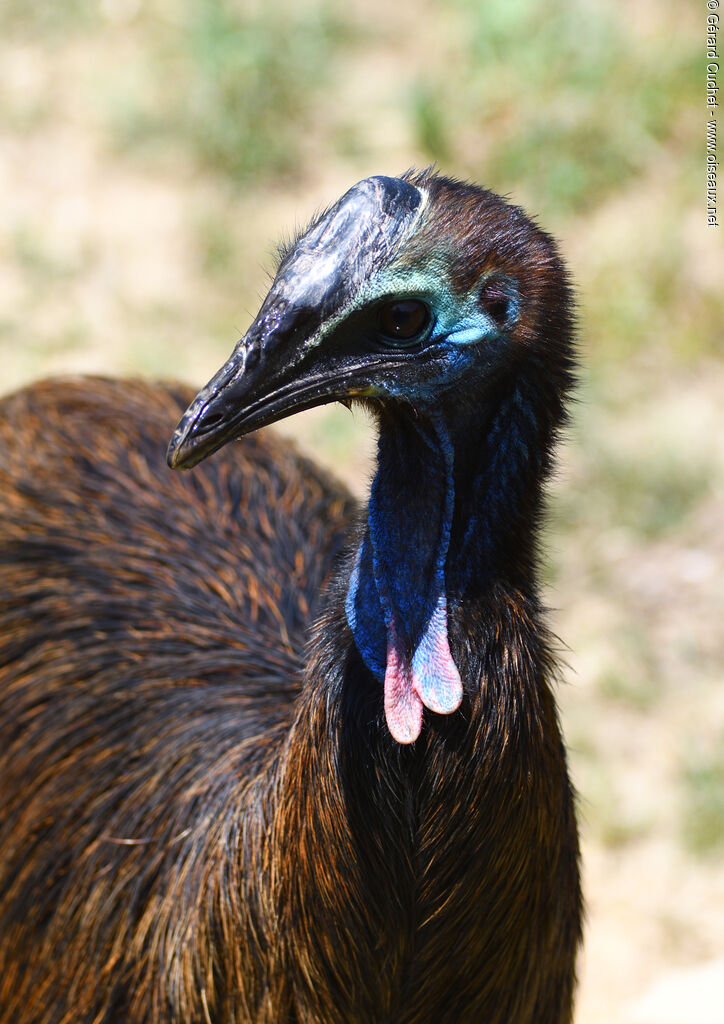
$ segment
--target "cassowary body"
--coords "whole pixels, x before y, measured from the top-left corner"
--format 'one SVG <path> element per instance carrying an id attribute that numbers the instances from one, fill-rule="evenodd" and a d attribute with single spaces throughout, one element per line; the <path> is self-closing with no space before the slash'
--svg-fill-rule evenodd
<path id="1" fill-rule="evenodd" d="M 203 1022 L 564 1024 L 570 1020 L 580 916 L 576 826 L 551 684 L 555 672 L 534 578 L 541 491 L 571 378 L 570 303 L 564 272 L 550 240 L 513 207 L 474 187 L 423 174 L 403 179 L 367 179 L 322 216 L 287 251 L 259 316 L 226 365 L 189 408 L 171 446 L 172 465 L 191 465 L 229 440 L 300 408 L 340 398 L 367 402 L 380 424 L 378 470 L 364 514 L 318 470 L 270 435 L 251 436 L 187 475 L 169 473 L 163 443 L 190 396 L 161 386 L 89 380 L 39 385 L 2 402 L 0 417 L 0 1021 L 26 1024 Z"/>

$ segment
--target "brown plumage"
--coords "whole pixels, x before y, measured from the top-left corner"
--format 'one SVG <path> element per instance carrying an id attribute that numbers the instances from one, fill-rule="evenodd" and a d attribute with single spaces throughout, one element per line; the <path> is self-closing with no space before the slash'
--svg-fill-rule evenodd
<path id="1" fill-rule="evenodd" d="M 537 595 L 534 566 L 540 495 L 570 378 L 570 314 L 542 319 L 545 347 L 536 349 L 527 333 L 497 371 L 485 405 L 471 399 L 440 406 L 456 462 L 445 579 L 450 649 L 464 686 L 460 710 L 426 716 L 416 743 L 397 743 L 385 725 L 381 685 L 345 600 L 365 519 L 345 491 L 272 434 L 252 435 L 184 476 L 167 470 L 163 448 L 191 395 L 180 388 L 96 379 L 43 383 L 0 402 L 0 1023 L 5 1024 L 192 1024 L 285 1024 L 475 1022 L 490 1024 L 568 1024 L 581 919 L 576 826 L 551 684 L 556 671 Z M 380 385 L 365 396 L 379 419 L 381 434 L 414 441 L 402 398 L 384 399 Z M 537 270 L 544 300 L 568 301 L 562 269 L 554 256 Z M 204 391 L 203 410 L 186 417 L 187 436 L 229 430 Z M 441 203 L 464 186 L 428 176 L 412 179 Z M 470 530 L 482 486 L 488 496 L 482 534 L 499 533 L 494 547 Z M 497 277 L 482 294 L 487 324 L 503 293 Z M 519 212 L 478 191 L 498 219 Z M 414 424 L 426 418 L 427 391 L 414 400 Z M 511 474 L 495 467 L 510 443 Z M 458 289 L 472 255 L 459 252 Z M 528 331 L 536 309 L 523 308 Z M 528 225 L 539 245 L 547 238 Z M 498 502 L 511 510 L 503 523 Z"/>
<path id="2" fill-rule="evenodd" d="M 171 427 L 193 395 L 141 384 L 82 380 L 42 384 L 2 402 L 0 488 L 0 707 L 0 851 L 0 1020 L 93 1020 L 103 1005 L 108 1020 L 161 1020 L 178 997 L 178 1020 L 197 1019 L 205 998 L 215 1000 L 210 909 L 217 906 L 230 941 L 240 925 L 232 881 L 238 870 L 239 805 L 250 798 L 244 778 L 289 727 L 293 699 L 300 686 L 305 633 L 338 550 L 351 505 L 347 497 L 281 443 L 255 438 L 188 477 L 170 473 L 163 458 Z"/>

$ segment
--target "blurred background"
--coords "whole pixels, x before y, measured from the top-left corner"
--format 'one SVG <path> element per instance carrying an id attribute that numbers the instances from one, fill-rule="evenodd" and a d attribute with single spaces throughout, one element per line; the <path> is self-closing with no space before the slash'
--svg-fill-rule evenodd
<path id="1" fill-rule="evenodd" d="M 8 391 L 43 375 L 75 372 L 176 377 L 200 387 L 228 354 L 264 294 L 273 243 L 362 177 L 437 162 L 441 170 L 481 182 L 521 203 L 560 239 L 579 287 L 583 373 L 575 419 L 553 491 L 546 574 L 554 627 L 568 646 L 561 709 L 580 805 L 588 921 L 576 1024 L 709 1024 L 724 1021 L 724 377 L 724 248 L 720 229 L 706 227 L 704 158 L 704 3 L 577 0 L 370 0 L 341 4 L 325 0 L 3 0 L 0 18 L 0 390 Z M 369 424 L 341 409 L 324 409 L 289 421 L 282 427 L 362 495 L 369 481 Z"/>

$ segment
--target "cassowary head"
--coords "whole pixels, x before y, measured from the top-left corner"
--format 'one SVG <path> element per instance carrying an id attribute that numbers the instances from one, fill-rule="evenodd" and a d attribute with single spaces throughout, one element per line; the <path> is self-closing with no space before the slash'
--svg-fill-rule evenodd
<path id="1" fill-rule="evenodd" d="M 571 382 L 572 297 L 554 242 L 516 207 L 483 189 L 424 172 L 399 178 L 373 177 L 359 182 L 282 252 L 277 274 L 257 317 L 228 360 L 187 410 L 171 442 L 168 459 L 173 468 L 191 467 L 226 442 L 296 411 L 334 401 L 361 401 L 373 410 L 380 423 L 379 461 L 368 508 L 368 523 L 347 588 L 346 617 L 368 669 L 384 684 L 387 724 L 399 742 L 412 742 L 420 732 L 423 706 L 447 714 L 460 706 L 464 687 L 448 644 L 448 609 L 486 577 L 502 573 L 517 587 L 532 575 L 533 537 L 539 509 L 540 483 L 549 463 L 551 443 L 564 414 L 564 399 Z"/>
<path id="2" fill-rule="evenodd" d="M 365 400 L 375 408 L 407 406 L 417 414 L 435 408 L 453 416 L 486 402 L 492 384 L 503 373 L 527 364 L 541 367 L 554 392 L 568 386 L 571 303 L 566 276 L 552 240 L 519 209 L 486 190 L 424 172 L 397 178 L 377 176 L 360 181 L 282 252 L 276 276 L 257 317 L 228 360 L 198 396 L 181 421 L 169 447 L 169 465 L 187 469 L 232 439 L 300 410 L 335 401 Z"/>

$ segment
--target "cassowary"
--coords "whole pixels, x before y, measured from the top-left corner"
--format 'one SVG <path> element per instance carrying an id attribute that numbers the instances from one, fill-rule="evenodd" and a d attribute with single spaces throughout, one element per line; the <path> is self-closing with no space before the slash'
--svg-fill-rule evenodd
<path id="1" fill-rule="evenodd" d="M 542 494 L 573 379 L 573 300 L 554 241 L 514 206 L 477 187 L 425 172 L 362 180 L 280 252 L 278 271 L 259 313 L 229 360 L 186 410 L 167 452 L 171 468 L 188 468 L 229 442 L 301 409 L 334 401 L 363 403 L 379 428 L 377 469 L 365 509 L 288 445 L 265 431 L 227 448 L 193 473 L 169 472 L 164 444 L 191 395 L 174 386 L 86 379 L 39 384 L 4 400 L 0 407 L 0 1021 L 4 1024 L 233 1024 L 436 1024 L 563 1024 L 570 1021 L 581 910 L 575 813 L 552 689 L 556 671 L 536 581 Z"/>

